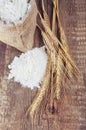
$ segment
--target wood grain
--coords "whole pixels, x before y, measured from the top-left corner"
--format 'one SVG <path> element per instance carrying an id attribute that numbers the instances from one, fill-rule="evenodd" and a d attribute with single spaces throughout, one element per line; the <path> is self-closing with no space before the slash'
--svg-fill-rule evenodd
<path id="1" fill-rule="evenodd" d="M 11 62 L 15 55 L 20 55 L 20 52 L 13 48 L 5 45 L 2 43 L 0 43 L 0 130 L 86 130 L 86 0 L 70 0 L 72 1 L 66 0 L 59 0 L 60 15 L 61 21 L 65 31 L 67 37 L 68 43 L 70 50 L 70 52 L 74 60 L 80 71 L 81 77 L 81 82 L 79 83 L 75 83 L 66 85 L 66 82 L 64 82 L 64 88 L 62 92 L 62 96 L 60 100 L 59 101 L 55 101 L 56 106 L 56 110 L 54 114 L 52 115 L 49 111 L 48 103 L 46 107 L 41 109 L 43 110 L 39 112 L 33 124 L 31 122 L 30 117 L 28 120 L 25 116 L 25 113 L 28 107 L 31 103 L 37 91 L 38 90 L 35 90 L 31 91 L 30 89 L 26 88 L 22 88 L 20 84 L 16 83 L 7 80 L 8 70 L 7 65 Z M 52 10 L 52 4 L 50 0 L 45 0 L 45 4 L 47 9 L 47 11 L 50 17 L 51 20 L 52 18 L 52 14 L 51 16 Z M 38 41 L 42 41 L 38 38 L 40 37 L 40 32 L 35 33 L 35 45 L 33 46 L 39 46 L 43 45 Z M 36 0 L 38 4 L 39 8 L 40 6 L 40 0 Z"/>

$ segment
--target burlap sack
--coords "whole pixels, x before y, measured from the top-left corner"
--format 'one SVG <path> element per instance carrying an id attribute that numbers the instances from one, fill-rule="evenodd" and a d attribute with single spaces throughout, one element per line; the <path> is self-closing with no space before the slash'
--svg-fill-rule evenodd
<path id="1" fill-rule="evenodd" d="M 6 44 L 16 48 L 21 51 L 24 52 L 32 48 L 34 43 L 34 34 L 36 26 L 36 19 L 37 13 L 37 9 L 36 5 L 35 0 L 31 0 L 30 2 L 31 6 L 31 8 L 26 17 L 23 23 L 21 24 L 14 25 L 12 24 L 2 24 L 1 25 L 2 21 L 0 21 L 0 41 L 2 41 L 3 43 L 7 43 Z"/>

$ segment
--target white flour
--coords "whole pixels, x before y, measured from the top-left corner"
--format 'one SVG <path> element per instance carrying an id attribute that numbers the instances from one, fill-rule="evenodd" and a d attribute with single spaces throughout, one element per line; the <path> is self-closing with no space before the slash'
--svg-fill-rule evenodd
<path id="1" fill-rule="evenodd" d="M 20 20 L 21 21 L 27 12 L 30 8 L 32 6 L 26 1 L 28 0 L 0 0 L 0 17 L 2 20 L 7 22 L 7 23 L 11 22 L 15 23 L 19 21 Z"/>
<path id="2" fill-rule="evenodd" d="M 42 48 L 36 48 L 29 51 L 25 53 L 23 53 L 19 56 L 21 57 L 15 57 L 11 64 L 7 67 L 10 69 L 10 73 L 9 74 L 8 79 L 12 79 L 13 77 L 14 81 L 18 82 L 24 87 L 28 87 L 32 89 L 36 87 L 39 88 L 40 88 L 40 84 L 43 79 L 44 73 L 45 75 L 47 60 L 47 55 L 45 51 L 45 47 L 40 47 Z"/>

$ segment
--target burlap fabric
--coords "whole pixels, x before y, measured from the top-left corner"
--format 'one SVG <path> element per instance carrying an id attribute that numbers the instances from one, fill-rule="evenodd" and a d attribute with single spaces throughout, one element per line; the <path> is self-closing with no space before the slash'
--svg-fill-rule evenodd
<path id="1" fill-rule="evenodd" d="M 36 4 L 34 0 L 31 0 L 30 3 L 31 7 L 27 13 L 25 17 L 25 19 L 22 23 L 16 24 L 11 24 L 13 23 L 8 24 L 4 23 L 2 26 L 2 20 L 0 20 L 0 41 L 1 41 L 13 47 L 14 47 L 23 52 L 27 51 L 28 49 L 32 49 L 32 48 L 34 44 L 34 35 L 36 27 L 36 21 L 37 13 L 37 9 Z"/>

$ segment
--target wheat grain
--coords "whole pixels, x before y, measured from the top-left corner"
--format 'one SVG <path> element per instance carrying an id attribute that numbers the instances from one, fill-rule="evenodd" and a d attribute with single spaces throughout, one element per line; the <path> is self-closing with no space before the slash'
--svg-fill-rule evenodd
<path id="1" fill-rule="evenodd" d="M 35 113 L 38 109 L 39 108 L 45 94 L 49 86 L 50 78 L 50 73 L 51 65 L 51 61 L 49 57 L 48 61 L 45 75 L 44 74 L 43 84 L 42 82 L 41 88 L 38 92 L 33 102 L 29 108 L 26 114 L 27 116 L 29 111 L 30 114 L 32 118 L 33 117 Z"/>
<path id="2" fill-rule="evenodd" d="M 68 76 L 70 80 L 74 78 L 78 79 L 78 77 L 79 73 L 77 68 L 70 56 L 69 51 L 65 34 L 63 28 L 62 28 L 59 16 L 58 2 L 57 0 L 53 0 L 53 13 L 52 28 L 50 28 L 50 22 L 47 14 L 45 10 L 44 3 L 44 1 L 42 0 L 42 4 L 43 16 L 39 13 L 40 18 L 43 28 L 41 28 L 38 24 L 38 26 L 41 31 L 41 32 L 43 39 L 44 43 L 46 47 L 47 52 L 49 60 L 47 66 L 46 72 L 44 78 L 42 86 L 32 104 L 28 110 L 27 112 L 27 114 L 29 110 L 31 116 L 33 117 L 33 116 L 37 111 L 41 104 L 44 97 L 45 97 L 45 92 L 50 98 L 50 107 L 53 108 L 55 98 L 59 99 L 61 94 L 61 89 L 62 79 L 64 79 L 64 74 L 66 77 Z M 56 19 L 58 20 L 58 24 L 60 36 L 60 38 L 59 40 L 57 36 L 56 38 L 55 29 L 55 28 L 57 24 Z"/>

